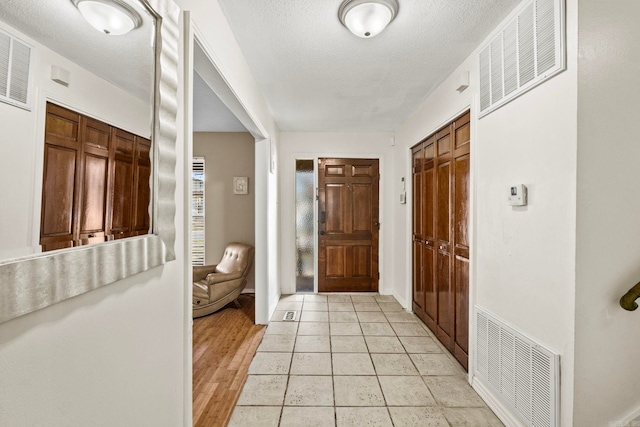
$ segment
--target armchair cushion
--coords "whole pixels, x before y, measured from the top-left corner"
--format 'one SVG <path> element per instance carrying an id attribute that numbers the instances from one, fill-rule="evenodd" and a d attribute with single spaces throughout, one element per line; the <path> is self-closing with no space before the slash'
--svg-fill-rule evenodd
<path id="1" fill-rule="evenodd" d="M 215 263 L 214 265 L 198 266 L 194 266 L 193 269 L 193 280 L 194 282 L 199 281 L 207 277 L 207 275 L 216 269 L 217 265 Z"/>
<path id="2" fill-rule="evenodd" d="M 235 242 L 228 245 L 225 250 L 222 258 L 215 268 L 215 273 L 225 273 L 225 274 L 242 271 L 246 268 L 249 263 L 249 256 L 253 257 L 253 251 L 248 251 L 247 245 L 240 243 L 235 243 Z"/>
<path id="3" fill-rule="evenodd" d="M 214 272 L 207 275 L 205 279 L 204 279 L 209 286 L 222 282 L 229 281 L 240 278 L 242 275 L 242 271 L 239 271 L 227 274 Z"/>

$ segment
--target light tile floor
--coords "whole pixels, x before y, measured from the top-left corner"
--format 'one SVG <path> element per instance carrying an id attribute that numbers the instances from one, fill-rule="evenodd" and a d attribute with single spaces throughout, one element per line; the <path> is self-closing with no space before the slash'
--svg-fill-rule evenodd
<path id="1" fill-rule="evenodd" d="M 503 425 L 484 403 L 466 381 L 466 373 L 416 316 L 406 312 L 392 296 L 332 294 L 297 294 L 282 297 L 249 369 L 249 375 L 229 424 L 233 427 L 307 426 L 330 427 L 372 426 L 495 427 Z M 296 321 L 282 322 L 286 310 L 297 310 Z"/>

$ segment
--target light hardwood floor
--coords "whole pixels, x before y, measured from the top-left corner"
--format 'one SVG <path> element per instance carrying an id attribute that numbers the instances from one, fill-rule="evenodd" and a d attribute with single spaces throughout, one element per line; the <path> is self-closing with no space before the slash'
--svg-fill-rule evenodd
<path id="1" fill-rule="evenodd" d="M 241 295 L 239 299 L 242 308 L 237 309 L 231 305 L 211 315 L 194 319 L 193 332 L 193 426 L 198 427 L 209 427 L 226 426 L 247 377 L 248 369 L 265 330 L 264 326 L 254 324 L 255 302 L 253 295 Z"/>

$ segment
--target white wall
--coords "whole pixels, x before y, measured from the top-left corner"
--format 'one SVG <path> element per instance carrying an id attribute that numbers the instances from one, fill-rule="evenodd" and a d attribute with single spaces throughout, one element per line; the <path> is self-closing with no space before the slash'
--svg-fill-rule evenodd
<path id="1" fill-rule="evenodd" d="M 255 245 L 255 177 L 254 172 L 255 140 L 252 135 L 246 132 L 198 132 L 193 134 L 193 156 L 205 158 L 205 260 L 207 265 L 215 264 L 219 262 L 228 243 L 237 241 Z M 247 195 L 234 195 L 233 190 L 233 178 L 237 176 L 246 176 L 249 180 L 249 191 Z M 245 291 L 253 292 L 255 283 L 255 266 L 252 266 L 248 276 Z"/>
<path id="2" fill-rule="evenodd" d="M 166 265 L 18 318 L 0 325 L 0 374 L 2 385 L 0 389 L 0 425 L 21 427 L 34 426 L 164 426 L 171 427 L 182 425 L 183 378 L 183 289 L 181 283 L 183 261 L 179 259 Z M 183 237 L 178 235 L 177 245 Z"/>
<path id="3" fill-rule="evenodd" d="M 393 172 L 394 158 L 393 135 L 389 133 L 288 133 L 282 132 L 281 137 L 280 155 L 281 233 L 281 258 L 280 263 L 283 293 L 295 293 L 296 256 L 295 245 L 295 159 L 313 159 L 318 157 L 371 158 L 379 158 L 381 178 L 380 187 L 380 221 L 381 225 L 379 247 L 379 254 L 381 278 L 379 285 L 380 293 L 391 294 L 394 290 L 393 249 L 392 243 L 394 238 L 393 219 L 393 209 L 399 202 L 399 177 L 396 184 Z"/>
<path id="4" fill-rule="evenodd" d="M 567 0 L 567 21 L 568 66 L 566 71 L 483 118 L 477 120 L 478 81 L 477 52 L 473 53 L 426 101 L 396 132 L 396 145 L 406 153 L 396 155 L 396 179 L 403 173 L 410 178 L 409 148 L 471 105 L 472 121 L 472 195 L 471 305 L 477 304 L 561 355 L 561 425 L 572 426 L 574 336 L 576 151 L 577 67 L 577 0 Z M 400 291 L 410 300 L 410 240 L 411 221 L 408 209 L 396 209 L 397 234 L 404 230 L 405 239 L 397 243 L 395 265 L 405 265 L 404 280 L 396 280 Z M 529 203 L 527 207 L 511 208 L 506 203 L 508 187 L 519 182 L 529 187 Z M 459 71 L 471 71 L 471 86 L 461 94 L 455 91 Z M 476 328 L 472 321 L 470 338 Z"/>
<path id="5" fill-rule="evenodd" d="M 277 205 L 278 195 L 277 176 L 269 178 L 269 161 L 270 154 L 269 141 L 278 147 L 280 133 L 262 93 L 254 78 L 226 19 L 217 1 L 183 0 L 176 0 L 182 9 L 191 12 L 193 22 L 197 28 L 203 50 L 210 56 L 220 74 L 249 115 L 268 139 L 256 142 L 256 182 L 265 182 L 265 186 L 256 185 L 256 254 L 255 261 L 256 283 L 256 323 L 268 323 L 271 313 L 280 294 L 278 265 L 279 261 L 279 251 L 271 252 L 268 238 L 269 232 L 277 231 Z M 265 215 L 264 222 L 260 215 Z M 269 201 L 276 205 L 270 206 Z M 261 143 L 267 145 L 262 148 Z M 273 228 L 268 230 L 270 224 Z M 276 248 L 278 235 L 276 235 Z"/>
<path id="6" fill-rule="evenodd" d="M 28 426 L 163 426 L 172 427 L 184 424 L 184 402 L 190 400 L 184 385 L 190 382 L 185 370 L 189 341 L 185 334 L 185 321 L 190 301 L 185 301 L 184 272 L 184 214 L 181 203 L 184 198 L 184 144 L 181 136 L 182 118 L 180 114 L 177 120 L 176 213 L 176 241 L 177 259 L 162 266 L 12 320 L 0 325 L 0 426 Z"/>
<path id="7" fill-rule="evenodd" d="M 127 93 L 54 52 L 0 21 L 0 27 L 32 45 L 32 110 L 28 111 L 5 103 L 0 103 L 0 179 L 0 200 L 12 202 L 4 203 L 0 215 L 0 260 L 39 252 L 40 211 L 41 207 L 42 169 L 44 150 L 44 125 L 46 106 L 48 100 L 142 136 L 149 137 L 151 132 L 151 106 L 149 101 L 144 101 Z M 50 80 L 51 65 L 58 65 L 70 71 L 71 83 L 67 88 Z"/>
<path id="8" fill-rule="evenodd" d="M 634 82 L 640 72 L 640 55 L 638 18 L 640 14 L 640 4 L 633 0 L 580 0 L 579 21 L 578 92 L 578 150 L 576 298 L 576 363 L 574 425 L 609 425 L 614 421 L 628 422 L 640 415 L 640 340 L 638 336 L 640 313 L 624 311 L 618 304 L 619 298 L 640 280 L 640 168 L 638 164 L 640 153 L 636 125 L 640 112 L 638 104 L 640 89 Z"/>

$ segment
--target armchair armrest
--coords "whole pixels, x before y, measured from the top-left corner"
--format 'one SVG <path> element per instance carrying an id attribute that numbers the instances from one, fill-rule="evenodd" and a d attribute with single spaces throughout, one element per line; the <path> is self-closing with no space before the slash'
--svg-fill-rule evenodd
<path id="1" fill-rule="evenodd" d="M 242 272 L 235 272 L 226 274 L 222 273 L 212 273 L 206 276 L 206 281 L 209 286 L 213 285 L 217 283 L 226 282 L 232 280 L 237 279 L 242 277 Z"/>
<path id="2" fill-rule="evenodd" d="M 204 279 L 209 274 L 213 272 L 217 266 L 217 264 L 213 265 L 199 266 L 194 266 L 193 269 L 193 282 L 195 282 Z"/>

